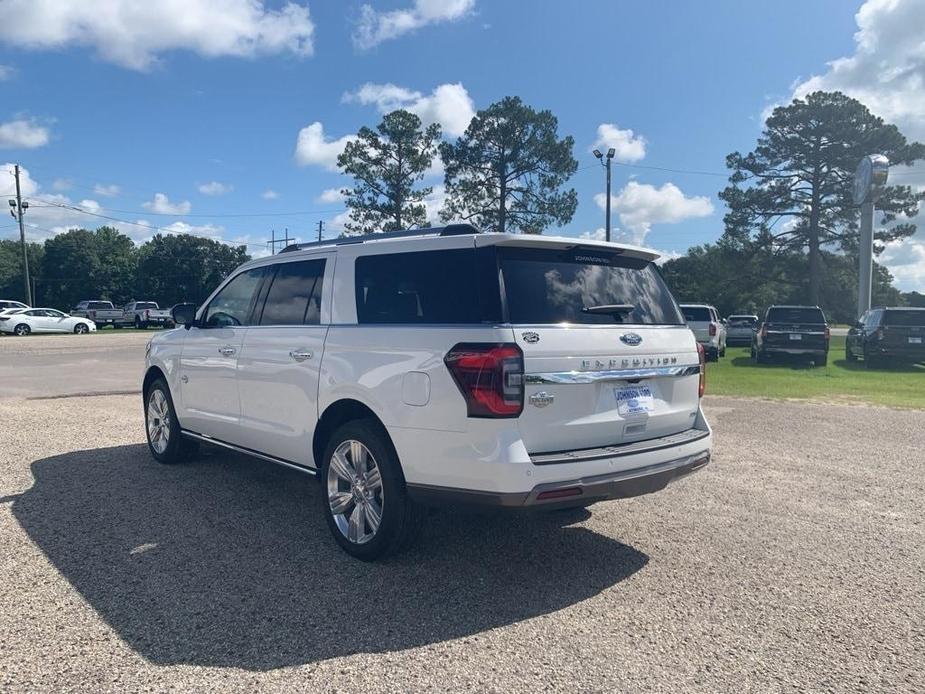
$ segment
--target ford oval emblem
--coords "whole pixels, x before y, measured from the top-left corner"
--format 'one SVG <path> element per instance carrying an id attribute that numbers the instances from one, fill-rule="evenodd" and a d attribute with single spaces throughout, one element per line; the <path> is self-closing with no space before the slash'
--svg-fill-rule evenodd
<path id="1" fill-rule="evenodd" d="M 622 342 L 630 346 L 636 346 L 642 343 L 642 337 L 635 333 L 625 333 L 619 338 Z"/>
<path id="2" fill-rule="evenodd" d="M 538 333 L 531 331 L 521 333 L 524 341 L 530 344 L 535 344 L 541 339 Z"/>

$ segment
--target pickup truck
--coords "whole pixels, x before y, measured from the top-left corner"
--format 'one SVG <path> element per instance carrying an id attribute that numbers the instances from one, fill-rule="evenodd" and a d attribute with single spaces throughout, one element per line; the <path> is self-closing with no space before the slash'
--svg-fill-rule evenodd
<path id="1" fill-rule="evenodd" d="M 174 323 L 169 309 L 160 309 L 156 302 L 144 301 L 135 301 L 125 305 L 117 322 L 119 326 L 133 325 L 139 329 L 144 329 L 153 324 L 169 328 L 174 327 Z"/>
<path id="2" fill-rule="evenodd" d="M 80 317 L 86 318 L 94 322 L 98 329 L 106 325 L 111 325 L 115 326 L 122 316 L 122 311 L 115 308 L 111 301 L 99 300 L 85 300 L 80 302 L 70 311 L 70 315 Z"/>

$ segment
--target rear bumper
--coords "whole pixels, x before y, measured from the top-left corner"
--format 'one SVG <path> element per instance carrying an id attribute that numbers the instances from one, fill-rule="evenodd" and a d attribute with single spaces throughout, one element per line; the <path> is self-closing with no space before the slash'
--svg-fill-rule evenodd
<path id="1" fill-rule="evenodd" d="M 868 355 L 884 358 L 891 358 L 899 360 L 914 361 L 921 361 L 925 360 L 925 345 L 912 345 L 908 346 L 900 346 L 868 347 Z"/>
<path id="2" fill-rule="evenodd" d="M 527 492 L 504 493 L 479 491 L 427 485 L 408 485 L 408 493 L 415 501 L 428 505 L 469 505 L 527 509 L 538 508 L 564 508 L 587 505 L 610 499 L 629 498 L 655 492 L 664 489 L 670 482 L 699 470 L 709 463 L 711 455 L 708 449 L 699 453 L 643 467 L 630 469 L 617 472 L 537 485 Z"/>
<path id="3" fill-rule="evenodd" d="M 828 346 L 809 346 L 795 347 L 773 346 L 764 345 L 760 350 L 762 354 L 782 354 L 798 356 L 798 355 L 827 354 L 828 350 Z"/>

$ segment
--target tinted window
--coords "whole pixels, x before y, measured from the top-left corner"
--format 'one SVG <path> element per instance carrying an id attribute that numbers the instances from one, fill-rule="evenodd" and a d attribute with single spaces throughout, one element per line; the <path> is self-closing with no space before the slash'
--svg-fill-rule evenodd
<path id="1" fill-rule="evenodd" d="M 265 301 L 260 321 L 260 325 L 289 325 L 318 324 L 320 320 L 320 301 L 325 263 L 324 259 L 277 264 Z"/>
<path id="2" fill-rule="evenodd" d="M 92 301 L 87 303 L 87 309 L 109 309 L 113 308 L 112 302 L 96 301 Z"/>
<path id="3" fill-rule="evenodd" d="M 826 323 L 823 312 L 819 308 L 799 307 L 790 308 L 784 307 L 773 307 L 768 310 L 767 319 L 768 322 L 791 323 L 824 324 Z"/>
<path id="4" fill-rule="evenodd" d="M 710 310 L 705 307 L 688 307 L 682 306 L 681 309 L 686 322 L 710 322 L 712 319 Z"/>
<path id="5" fill-rule="evenodd" d="M 501 268 L 510 322 L 525 324 L 554 324 L 562 322 L 584 324 L 681 324 L 682 318 L 672 296 L 654 266 L 646 260 L 625 257 L 596 249 L 587 250 L 521 249 L 499 249 Z"/>
<path id="6" fill-rule="evenodd" d="M 364 256 L 356 259 L 355 270 L 356 296 L 358 324 L 388 323 L 414 323 L 455 324 L 478 323 L 482 320 L 479 297 L 479 286 L 474 249 L 451 250 Z"/>
<path id="7" fill-rule="evenodd" d="M 744 315 L 734 315 L 728 317 L 728 323 L 733 326 L 753 326 L 757 324 L 758 320 L 756 316 Z"/>
<path id="8" fill-rule="evenodd" d="M 205 316 L 205 326 L 210 327 L 221 327 L 247 325 L 249 316 L 256 291 L 265 272 L 264 268 L 255 268 L 238 275 L 220 291 L 210 303 Z"/>
<path id="9" fill-rule="evenodd" d="M 135 310 L 157 309 L 158 307 L 155 302 L 137 302 L 135 305 Z"/>
<path id="10" fill-rule="evenodd" d="M 921 310 L 888 310 L 885 311 L 885 315 L 883 323 L 887 326 L 918 326 L 925 327 L 925 309 Z"/>

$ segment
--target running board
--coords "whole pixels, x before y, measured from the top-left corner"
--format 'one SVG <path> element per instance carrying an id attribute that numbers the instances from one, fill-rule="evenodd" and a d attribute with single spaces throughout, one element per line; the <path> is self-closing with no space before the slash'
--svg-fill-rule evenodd
<path id="1" fill-rule="evenodd" d="M 252 450 L 245 447 L 238 446 L 204 435 L 187 430 L 181 430 L 181 434 L 188 438 L 227 449 L 308 474 L 313 476 L 317 475 L 317 470 Z"/>

